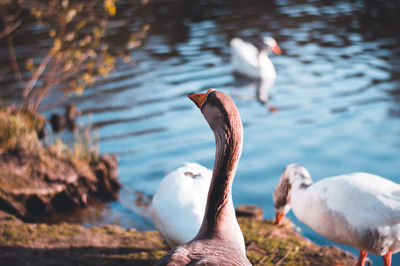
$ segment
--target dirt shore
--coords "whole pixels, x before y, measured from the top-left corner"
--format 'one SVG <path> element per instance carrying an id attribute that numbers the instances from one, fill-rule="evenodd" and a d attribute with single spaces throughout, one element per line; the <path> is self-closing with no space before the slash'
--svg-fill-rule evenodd
<path id="1" fill-rule="evenodd" d="M 78 225 L 65 223 L 56 225 L 25 223 L 11 215 L 3 212 L 0 216 L 0 265 L 4 266 L 33 265 L 56 265 L 61 266 L 76 265 L 152 265 L 168 250 L 162 238 L 156 231 L 140 232 L 134 229 L 127 229 L 114 225 L 107 225 L 88 228 Z M 245 237 L 247 256 L 253 265 L 351 265 L 355 263 L 354 256 L 335 247 L 321 247 L 304 238 L 293 230 L 293 225 L 287 220 L 283 226 L 277 226 L 268 220 L 258 220 L 250 218 L 240 217 L 239 222 Z"/>

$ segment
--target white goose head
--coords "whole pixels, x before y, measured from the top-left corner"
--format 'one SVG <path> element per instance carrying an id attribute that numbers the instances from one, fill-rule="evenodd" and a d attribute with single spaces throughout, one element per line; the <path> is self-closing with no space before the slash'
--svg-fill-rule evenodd
<path id="1" fill-rule="evenodd" d="M 284 170 L 282 174 L 278 184 L 274 191 L 273 196 L 274 204 L 276 215 L 275 224 L 281 224 L 283 217 L 291 210 L 290 200 L 292 188 L 295 186 L 306 187 L 312 184 L 313 182 L 309 173 L 307 169 L 302 166 L 298 164 L 289 164 Z"/>
<path id="2" fill-rule="evenodd" d="M 271 37 L 263 37 L 262 39 L 264 44 L 267 46 L 265 47 L 269 49 L 277 55 L 281 55 L 282 52 L 281 49 L 278 44 L 276 40 Z"/>

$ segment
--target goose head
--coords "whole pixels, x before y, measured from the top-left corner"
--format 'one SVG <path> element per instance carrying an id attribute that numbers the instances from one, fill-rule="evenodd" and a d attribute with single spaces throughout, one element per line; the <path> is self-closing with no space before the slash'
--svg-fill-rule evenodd
<path id="1" fill-rule="evenodd" d="M 205 93 L 194 93 L 187 95 L 196 105 L 201 111 L 203 115 L 207 121 L 211 129 L 216 133 L 216 137 L 218 137 L 218 132 L 223 133 L 221 132 L 233 131 L 239 133 L 240 137 L 242 134 L 242 125 L 239 113 L 232 99 L 226 94 L 222 92 L 218 91 L 214 89 L 210 89 Z"/>
<path id="2" fill-rule="evenodd" d="M 312 184 L 312 180 L 309 173 L 306 168 L 298 164 L 289 164 L 284 170 L 279 181 L 277 186 L 274 191 L 273 195 L 274 205 L 276 213 L 275 224 L 281 224 L 284 217 L 291 209 L 290 201 L 291 193 L 292 189 L 298 186 L 307 186 Z"/>
<path id="3" fill-rule="evenodd" d="M 281 50 L 276 40 L 271 37 L 265 37 L 262 39 L 265 46 L 277 55 L 281 55 Z"/>

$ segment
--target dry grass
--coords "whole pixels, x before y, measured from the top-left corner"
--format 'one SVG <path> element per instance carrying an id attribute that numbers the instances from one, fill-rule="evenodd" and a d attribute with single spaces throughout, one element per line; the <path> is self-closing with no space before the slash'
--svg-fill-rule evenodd
<path id="1" fill-rule="evenodd" d="M 166 251 L 166 247 L 158 233 L 154 231 L 148 232 L 138 232 L 134 229 L 125 229 L 115 225 L 109 225 L 87 228 L 78 225 L 66 224 L 55 225 L 35 224 L 27 224 L 16 221 L 4 221 L 0 221 L 0 260 L 6 256 L 13 262 L 23 262 L 32 261 L 32 256 L 37 260 L 30 265 L 45 265 L 49 264 L 60 265 L 153 265 Z M 247 256 L 253 265 L 352 265 L 356 261 L 353 256 L 337 248 L 323 247 L 316 245 L 295 232 L 290 222 L 283 226 L 276 226 L 270 221 L 257 221 L 246 218 L 240 218 L 239 223 L 242 229 L 246 243 Z M 40 259 L 32 254 L 32 250 L 41 255 Z"/>
<path id="2" fill-rule="evenodd" d="M 75 138 L 71 145 L 67 145 L 62 139 L 58 138 L 52 142 L 45 145 L 38 139 L 38 133 L 45 125 L 45 118 L 38 114 L 33 113 L 24 109 L 12 107 L 0 108 L 0 154 L 9 151 L 21 149 L 27 151 L 32 151 L 32 153 L 39 154 L 45 164 L 49 157 L 55 156 L 58 158 L 64 158 L 78 165 L 81 162 L 87 163 L 96 162 L 98 158 L 98 145 L 92 136 L 90 128 L 78 129 L 75 133 Z"/>
<path id="3" fill-rule="evenodd" d="M 35 115 L 28 111 L 21 109 L 17 109 L 13 107 L 8 107 L 6 108 L 0 108 L 0 153 L 8 150 L 12 150 L 21 148 L 31 150 L 38 150 L 42 149 L 42 145 L 40 141 L 36 132 L 43 128 L 45 122 L 44 118 L 38 115 Z"/>

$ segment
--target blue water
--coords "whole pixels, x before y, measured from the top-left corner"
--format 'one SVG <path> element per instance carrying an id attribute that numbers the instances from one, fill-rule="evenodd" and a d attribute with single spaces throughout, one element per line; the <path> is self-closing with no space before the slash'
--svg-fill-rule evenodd
<path id="1" fill-rule="evenodd" d="M 141 23 L 151 23 L 151 28 L 142 46 L 132 52 L 135 64 L 125 64 L 121 60 L 109 78 L 86 91 L 82 97 L 71 97 L 68 101 L 74 103 L 83 111 L 97 108 L 97 112 L 79 117 L 81 122 L 109 123 L 97 129 L 100 152 L 119 154 L 120 180 L 124 187 L 120 194 L 120 200 L 102 205 L 97 216 L 81 220 L 82 224 L 114 223 L 143 230 L 154 229 L 151 221 L 138 213 L 129 191 L 136 191 L 152 196 L 163 177 L 186 161 L 195 161 L 212 169 L 214 157 L 214 137 L 201 113 L 185 95 L 192 91 L 203 91 L 211 87 L 224 91 L 233 98 L 240 112 L 244 126 L 244 142 L 242 155 L 233 187 L 234 204 L 257 204 L 263 208 L 267 219 L 274 217 L 272 193 L 285 166 L 293 161 L 306 166 L 315 181 L 330 176 L 359 171 L 370 172 L 400 183 L 400 21 L 398 17 L 399 5 L 394 1 L 303 1 L 278 0 L 268 1 L 160 1 L 135 10 L 128 1 L 119 3 L 118 18 L 131 18 L 109 32 L 109 41 L 117 46 L 120 39 L 136 30 Z M 236 77 L 232 73 L 229 44 L 230 38 L 239 37 L 255 41 L 260 36 L 273 36 L 283 50 L 282 56 L 270 56 L 277 71 L 277 80 L 270 92 L 270 104 L 278 108 L 279 112 L 271 113 L 257 100 L 257 82 Z M 307 237 L 320 245 L 335 245 L 299 222 L 291 212 L 288 216 Z M 369 256 L 376 265 L 382 265 L 381 257 Z M 400 265 L 400 254 L 393 256 L 393 265 Z M 358 255 L 358 250 L 345 246 L 341 247 Z M 58 108 L 46 108 L 44 113 L 57 112 Z"/>

